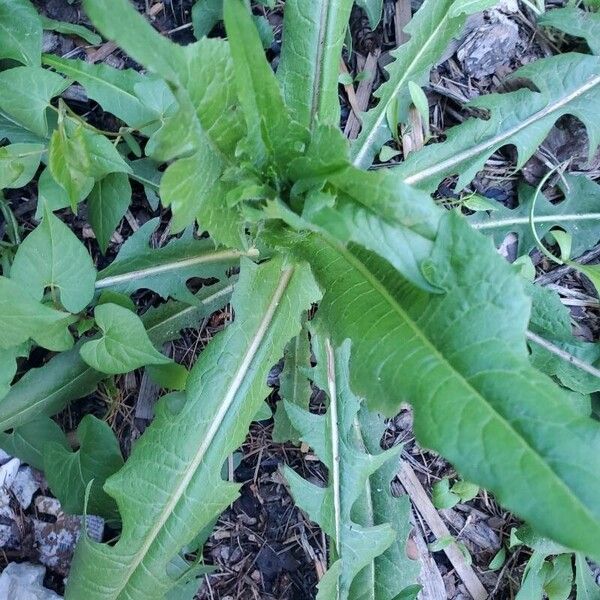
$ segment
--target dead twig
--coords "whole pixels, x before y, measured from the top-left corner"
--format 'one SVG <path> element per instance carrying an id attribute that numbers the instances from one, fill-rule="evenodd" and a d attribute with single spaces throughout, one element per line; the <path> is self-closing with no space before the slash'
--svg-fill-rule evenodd
<path id="1" fill-rule="evenodd" d="M 437 539 L 445 538 L 451 535 L 432 503 L 429 497 L 412 469 L 406 462 L 402 462 L 402 466 L 397 476 L 410 497 L 413 504 Z M 468 565 L 462 552 L 456 543 L 453 542 L 443 549 L 447 557 L 474 600 L 484 600 L 488 598 L 488 594 L 472 568 Z"/>
<path id="2" fill-rule="evenodd" d="M 600 370 L 555 345 L 538 335 L 530 331 L 526 331 L 526 336 L 528 339 L 555 355 L 576 367 L 596 377 L 600 378 Z"/>

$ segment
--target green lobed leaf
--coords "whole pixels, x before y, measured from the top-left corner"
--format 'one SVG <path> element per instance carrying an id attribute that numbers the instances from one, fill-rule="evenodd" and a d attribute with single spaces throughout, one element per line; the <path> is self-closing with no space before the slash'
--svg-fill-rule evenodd
<path id="1" fill-rule="evenodd" d="M 338 79 L 343 45 L 352 6 L 352 0 L 312 0 L 305 2 L 298 0 L 291 0 L 286 3 L 284 14 L 283 44 L 277 74 L 286 103 L 295 119 L 305 127 L 312 129 L 317 120 L 324 125 L 339 126 L 340 116 L 340 108 L 338 96 Z M 379 14 L 381 14 L 381 2 L 379 2 Z"/>
<path id="2" fill-rule="evenodd" d="M 395 532 L 395 539 L 382 555 L 376 556 L 372 564 L 367 565 L 354 580 L 350 596 L 354 600 L 400 600 L 405 597 L 414 599 L 421 587 L 416 584 L 419 573 L 419 562 L 408 558 L 406 547 L 412 528 L 410 517 L 412 508 L 409 496 L 394 497 L 391 492 L 390 485 L 397 473 L 398 463 L 391 459 L 371 475 L 366 485 L 364 494 L 355 505 L 355 517 L 362 526 L 390 523 Z M 370 454 L 381 452 L 381 441 L 385 427 L 385 422 L 381 415 L 370 412 L 363 405 L 354 424 L 355 442 L 358 448 L 365 448 Z"/>
<path id="3" fill-rule="evenodd" d="M 153 232 L 158 224 L 159 219 L 153 219 L 145 224 L 122 245 L 116 259 L 105 269 L 98 274 L 96 289 L 100 290 L 109 289 L 129 294 L 143 288 L 152 289 L 164 298 L 171 297 L 190 303 L 197 301 L 186 285 L 187 281 L 192 278 L 210 279 L 215 278 L 222 279 L 228 270 L 237 265 L 242 255 L 257 257 L 259 252 L 253 250 L 246 253 L 214 247 L 213 241 L 195 239 L 191 230 L 187 230 L 180 238 L 173 239 L 170 243 L 160 248 L 151 248 L 149 242 Z"/>
<path id="4" fill-rule="evenodd" d="M 585 39 L 588 45 L 594 54 L 600 55 L 600 14 L 591 12 L 584 11 L 575 7 L 566 7 L 548 11 L 539 18 L 538 22 L 540 25 L 553 27 L 567 34 Z"/>
<path id="5" fill-rule="evenodd" d="M 62 444 L 48 443 L 44 445 L 44 473 L 53 494 L 59 499 L 62 509 L 71 514 L 89 514 L 98 515 L 109 521 L 118 521 L 118 511 L 114 500 L 103 491 L 102 487 L 106 479 L 119 470 L 124 464 L 118 441 L 108 424 L 91 415 L 85 415 L 77 428 L 78 450 L 74 451 Z M 88 493 L 87 489 L 91 482 L 91 487 Z"/>
<path id="6" fill-rule="evenodd" d="M 379 102 L 362 116 L 362 128 L 357 139 L 352 143 L 351 154 L 354 164 L 361 167 L 369 167 L 381 147 L 396 134 L 390 130 L 387 117 L 388 112 L 393 104 L 396 118 L 399 122 L 406 122 L 411 102 L 409 82 L 419 85 L 427 83 L 431 68 L 438 62 L 453 39 L 459 36 L 466 20 L 466 14 L 453 14 L 454 0 L 426 0 L 404 31 L 411 36 L 409 41 L 390 53 L 395 60 L 385 67 L 389 77 L 374 93 Z M 469 14 L 478 10 L 476 6 L 468 10 Z"/>
<path id="7" fill-rule="evenodd" d="M 529 325 L 529 329 L 563 350 L 591 365 L 600 365 L 600 344 L 587 342 L 575 337 L 572 332 L 570 313 L 568 309 L 561 303 L 557 293 L 553 290 L 535 285 L 531 285 L 530 289 L 532 300 L 532 312 Z M 530 358 L 533 365 L 541 371 L 558 379 L 563 386 L 582 394 L 588 394 L 600 390 L 600 379 L 582 370 L 535 343 L 530 343 Z"/>
<path id="8" fill-rule="evenodd" d="M 386 170 L 364 172 L 350 164 L 347 155 L 347 143 L 338 129 L 330 127 L 316 127 L 305 155 L 293 161 L 290 167 L 290 175 L 296 180 L 295 188 L 319 190 L 308 193 L 302 216 L 321 232 L 326 232 L 345 245 L 351 242 L 358 243 L 386 259 L 400 272 L 419 287 L 433 291 L 432 287 L 421 273 L 420 264 L 430 253 L 442 213 L 428 194 L 399 182 Z M 325 192 L 320 192 L 325 182 L 329 184 Z"/>
<path id="9" fill-rule="evenodd" d="M 0 109 L 13 118 L 17 123 L 41 137 L 47 137 L 48 131 L 47 110 L 51 99 L 63 92 L 69 86 L 69 81 L 58 75 L 40 67 L 22 66 L 0 72 Z"/>
<path id="10" fill-rule="evenodd" d="M 80 353 L 83 360 L 94 369 L 109 374 L 125 373 L 146 365 L 170 363 L 169 359 L 157 351 L 152 344 L 140 318 L 133 312 L 116 304 L 109 303 L 97 306 L 94 312 L 95 320 L 103 334 L 99 339 L 94 339 L 86 342 L 81 346 Z"/>
<path id="11" fill-rule="evenodd" d="M 111 4 L 110 16 L 94 2 L 86 2 L 86 9 L 94 24 L 110 39 L 117 41 L 129 55 L 172 84 L 178 107 L 148 143 L 146 152 L 158 160 L 167 160 L 184 156 L 182 165 L 179 160 L 169 166 L 161 182 L 161 197 L 164 204 L 171 207 L 174 214 L 172 231 L 179 231 L 197 219 L 201 227 L 209 232 L 216 241 L 237 248 L 244 248 L 243 222 L 238 211 L 224 206 L 221 200 L 224 194 L 217 183 L 226 165 L 224 152 L 232 152 L 244 132 L 243 117 L 238 109 L 234 85 L 230 76 L 231 64 L 228 46 L 223 40 L 205 39 L 185 47 L 178 46 L 156 32 L 130 4 L 127 0 L 117 0 Z"/>
<path id="12" fill-rule="evenodd" d="M 526 519 L 544 534 L 591 556 L 600 555 L 596 498 L 600 488 L 596 466 L 590 462 L 590 448 L 599 443 L 598 423 L 580 416 L 557 386 L 530 366 L 525 339 L 530 304 L 518 276 L 494 251 L 492 244 L 473 231 L 459 216 L 450 212 L 443 217 L 433 254 L 423 270 L 431 284 L 443 290 L 443 294 L 428 295 L 401 279 L 381 259 L 357 249 L 349 250 L 313 236 L 298 240 L 298 253 L 309 258 L 317 279 L 326 291 L 318 312 L 337 343 L 349 337 L 352 341 L 351 383 L 367 400 L 369 407 L 394 415 L 403 400 L 414 406 L 416 435 L 422 444 L 437 451 L 453 463 L 466 479 L 491 490 L 503 505 Z M 526 469 L 529 476 L 514 486 L 514 473 Z M 569 512 L 568 524 L 559 516 Z"/>
<path id="13" fill-rule="evenodd" d="M 29 0 L 0 0 L 0 58 L 7 58 L 23 64 L 36 66 L 40 64 L 42 41 L 42 28 L 39 16 L 36 10 Z"/>
<path id="14" fill-rule="evenodd" d="M 106 374 L 89 367 L 81 358 L 79 352 L 81 343 L 70 350 L 56 355 L 40 368 L 29 370 L 12 388 L 0 403 L 0 431 L 26 424 L 40 415 L 53 415 L 60 411 L 70 402 L 93 392 L 99 382 L 106 378 Z M 197 326 L 203 318 L 227 304 L 233 288 L 232 282 L 225 281 L 209 287 L 202 288 L 196 296 L 198 301 L 193 305 L 181 302 L 170 301 L 146 312 L 142 318 L 148 336 L 156 347 L 180 337 L 180 329 Z"/>
<path id="15" fill-rule="evenodd" d="M 591 573 L 590 569 L 584 556 L 580 553 L 576 553 L 575 558 L 575 564 L 576 574 L 575 581 L 577 594 L 576 596 L 576 600 L 600 600 L 600 589 Z"/>
<path id="16" fill-rule="evenodd" d="M 317 333 L 312 336 L 313 350 L 318 364 L 312 375 L 317 386 L 328 391 L 329 403 L 326 415 L 316 415 L 297 405 L 286 402 L 286 412 L 303 441 L 310 445 L 329 470 L 329 482 L 327 488 L 321 488 L 303 479 L 288 467 L 285 472 L 295 502 L 308 513 L 311 519 L 319 524 L 330 539 L 330 566 L 339 563 L 336 591 L 333 595 L 320 590 L 318 600 L 348 600 L 352 583 L 360 572 L 393 543 L 395 534 L 389 523 L 374 524 L 373 520 L 365 526 L 355 522 L 356 503 L 361 499 L 370 476 L 395 455 L 398 449 L 374 454 L 366 453 L 364 447 L 358 447 L 354 439 L 354 425 L 360 405 L 360 399 L 353 394 L 349 386 L 349 366 L 350 346 L 348 341 L 338 350 L 333 349 L 328 338 L 322 337 Z"/>
<path id="17" fill-rule="evenodd" d="M 448 130 L 446 141 L 428 146 L 410 155 L 404 163 L 393 169 L 395 176 L 407 183 L 433 191 L 446 176 L 459 175 L 457 186 L 458 191 L 469 183 L 491 155 L 499 149 L 509 144 L 514 145 L 518 152 L 517 168 L 521 168 L 542 143 L 558 119 L 568 113 L 576 117 L 587 127 L 590 158 L 594 154 L 600 140 L 600 128 L 592 108 L 597 101 L 600 93 L 600 58 L 572 52 L 536 61 L 521 68 L 510 77 L 530 80 L 539 91 L 524 89 L 509 93 L 484 95 L 471 102 L 469 106 L 490 112 L 488 119 L 472 118 Z"/>
<path id="18" fill-rule="evenodd" d="M 422 274 L 420 266 L 423 260 L 429 256 L 437 233 L 442 212 L 427 194 L 398 182 L 386 170 L 363 172 L 352 166 L 331 176 L 328 180 L 342 192 L 335 209 L 327 209 L 319 212 L 311 220 L 340 241 L 350 241 L 360 244 L 388 261 L 409 280 L 425 290 L 434 291 L 433 287 Z"/>
<path id="19" fill-rule="evenodd" d="M 39 226 L 26 237 L 17 250 L 11 270 L 11 278 L 37 300 L 41 300 L 48 286 L 52 293 L 58 292 L 61 304 L 69 311 L 75 313 L 84 309 L 93 298 L 96 273 L 92 259 L 87 250 L 71 229 L 46 208 L 43 219 Z"/>
<path id="20" fill-rule="evenodd" d="M 102 252 L 106 252 L 112 235 L 129 207 L 131 200 L 131 188 L 128 176 L 123 173 L 112 173 L 95 183 L 87 201 L 88 213 L 88 218 Z"/>
<path id="21" fill-rule="evenodd" d="M 267 394 L 266 378 L 271 367 L 279 358 L 288 339 L 300 331 L 300 316 L 318 297 L 318 292 L 306 265 L 283 265 L 279 259 L 257 266 L 246 260 L 242 264 L 240 278 L 233 300 L 236 318 L 233 324 L 215 338 L 202 353 L 191 373 L 187 389 L 187 402 L 177 411 L 162 401 L 157 408 L 156 418 L 137 443 L 125 467 L 107 481 L 103 489 L 117 500 L 123 523 L 122 535 L 114 546 L 97 544 L 83 536 L 77 550 L 65 597 L 71 599 L 107 600 L 120 598 L 160 600 L 176 582 L 167 575 L 167 567 L 172 558 L 236 497 L 238 486 L 220 479 L 221 467 L 228 455 L 242 443 L 250 424 Z"/>
<path id="22" fill-rule="evenodd" d="M 281 173 L 285 173 L 290 162 L 302 152 L 308 136 L 307 130 L 290 117 L 277 80 L 265 56 L 258 33 L 253 23 L 250 11 L 241 0 L 224 0 L 224 18 L 233 60 L 233 69 L 239 101 L 246 119 L 248 152 L 253 163 L 259 168 L 264 169 L 267 164 L 274 163 Z"/>
<path id="23" fill-rule="evenodd" d="M 594 246 L 600 237 L 598 223 L 600 219 L 600 186 L 586 177 L 565 174 L 561 188 L 565 195 L 565 199 L 557 204 L 553 204 L 542 194 L 536 198 L 536 190 L 524 184 L 519 187 L 519 206 L 513 209 L 509 209 L 499 202 L 491 201 L 494 210 L 490 212 L 480 211 L 471 216 L 469 220 L 475 228 L 492 237 L 496 245 L 500 245 L 508 233 L 514 232 L 518 235 L 517 256 L 528 254 L 537 244 L 530 223 L 531 204 L 535 201 L 535 209 L 533 220 L 537 234 L 541 240 L 554 228 L 559 227 L 572 235 L 572 253 L 577 256 Z"/>

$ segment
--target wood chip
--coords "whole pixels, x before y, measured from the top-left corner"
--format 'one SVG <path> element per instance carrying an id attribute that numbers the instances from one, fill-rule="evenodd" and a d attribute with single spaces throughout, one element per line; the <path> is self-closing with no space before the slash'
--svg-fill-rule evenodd
<path id="1" fill-rule="evenodd" d="M 348 139 L 355 139 L 358 135 L 361 125 L 360 113 L 367 110 L 377 70 L 380 50 L 378 49 L 368 55 L 362 70 L 369 75 L 361 81 L 357 87 L 356 94 L 356 108 L 359 114 L 353 109 L 348 118 L 344 131 L 344 133 Z"/>

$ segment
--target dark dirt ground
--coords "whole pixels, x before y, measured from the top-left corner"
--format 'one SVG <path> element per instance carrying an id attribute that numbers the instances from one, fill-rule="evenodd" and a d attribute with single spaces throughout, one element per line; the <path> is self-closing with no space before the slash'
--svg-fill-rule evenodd
<path id="1" fill-rule="evenodd" d="M 326 568 L 327 544 L 321 531 L 294 505 L 279 469 L 285 463 L 312 480 L 326 482 L 327 472 L 308 448 L 274 443 L 271 438 L 272 421 L 255 423 L 230 470 L 230 477 L 243 484 L 240 498 L 220 517 L 204 550 L 206 562 L 216 567 L 214 573 L 206 577 L 198 594 L 198 600 L 306 600 L 315 596 L 315 586 Z M 442 138 L 446 129 L 470 116 L 464 103 L 480 94 L 507 90 L 506 76 L 525 63 L 569 48 L 570 41 L 550 39 L 536 28 L 531 13 L 522 7 L 515 13 L 491 13 L 470 23 L 464 36 L 449 51 L 445 61 L 434 69 L 427 92 L 431 109 L 431 127 L 434 138 Z M 518 590 L 528 551 L 512 552 L 503 568 L 492 572 L 487 566 L 518 522 L 483 491 L 474 500 L 440 512 L 451 533 L 468 547 L 474 571 L 493 598 L 512 599 Z M 586 166 L 586 141 L 576 120 L 564 118 L 521 173 L 514 174 L 514 153 L 509 147 L 494 155 L 470 187 L 478 193 L 514 206 L 518 180 L 537 183 L 551 165 L 573 156 L 571 169 L 600 177 L 600 158 Z M 78 401 L 58 418 L 67 431 L 73 431 L 83 414 L 90 412 L 107 420 L 117 434 L 126 455 L 148 423 L 148 410 L 161 392 L 140 372 L 117 378 L 114 385 L 101 386 L 96 394 Z M 353 75 L 363 69 L 366 60 L 376 61 L 373 88 L 383 80 L 382 67 L 402 37 L 401 30 L 411 3 L 407 0 L 384 0 L 384 18 L 374 32 L 359 9 L 354 11 L 352 20 L 353 54 L 345 56 L 346 67 Z M 533 256 L 539 276 L 550 278 L 571 310 L 581 336 L 595 341 L 600 335 L 600 306 L 589 284 L 571 271 L 558 277 L 543 276 L 552 266 L 538 254 Z M 470 598 L 443 551 L 430 552 L 425 544 L 436 540 L 417 512 L 407 550 L 410 557 L 429 562 L 430 579 L 437 594 L 428 597 L 435 600 Z M 389 422 L 383 445 L 404 444 L 402 457 L 412 468 L 427 491 L 443 476 L 455 476 L 450 466 L 433 453 L 420 449 L 411 431 L 411 412 L 407 409 Z M 64 215 L 103 267 L 114 258 L 122 240 L 154 215 L 144 198 L 143 191 L 134 184 L 134 201 L 105 258 L 100 255 L 83 213 L 78 217 Z M 181 43 L 192 41 L 191 0 L 137 1 L 160 31 Z M 48 33 L 44 50 L 68 57 L 89 57 L 118 67 L 132 63 L 109 43 L 95 49 L 74 38 Z M 0 550 L 0 566 L 12 561 L 40 560 L 40 549 L 31 536 L 32 518 L 54 522 L 57 518 L 42 512 L 35 501 L 28 510 L 20 511 L 16 548 Z M 171 345 L 174 357 L 189 366 L 208 341 L 233 318 L 228 310 L 214 315 Z M 69 91 L 71 107 L 108 130 L 115 122 L 75 87 Z M 62 0 L 35 1 L 50 18 L 85 24 L 80 7 Z M 35 188 L 9 192 L 8 199 L 20 200 L 14 214 L 28 228 L 34 228 Z M 350 133 L 352 126 L 352 102 L 364 110 L 365 84 L 350 88 L 340 87 L 344 124 Z M 278 60 L 281 32 L 281 3 L 274 10 L 260 9 L 274 27 L 275 41 L 268 52 L 274 63 Z M 48 569 L 45 584 L 61 593 L 65 569 Z M 418 147 L 422 142 L 414 131 L 406 131 L 398 151 Z M 152 293 L 144 292 L 135 298 L 139 307 L 149 307 L 158 301 Z M 277 370 L 273 371 L 271 405 L 277 401 Z M 451 185 L 441 186 L 440 199 L 452 199 Z M 561 0 L 547 2 L 548 7 L 563 5 Z M 40 497 L 48 493 L 41 478 Z M 394 489 L 404 494 L 399 482 Z M 162 215 L 165 227 L 169 217 Z M 30 365 L 36 366 L 36 355 Z"/>

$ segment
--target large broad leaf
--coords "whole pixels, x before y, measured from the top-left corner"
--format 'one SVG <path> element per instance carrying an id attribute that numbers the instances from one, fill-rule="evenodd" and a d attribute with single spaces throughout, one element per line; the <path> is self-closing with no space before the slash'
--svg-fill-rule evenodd
<path id="1" fill-rule="evenodd" d="M 362 497 L 370 476 L 396 454 L 397 450 L 369 454 L 357 446 L 354 436 L 354 426 L 360 406 L 360 399 L 353 394 L 349 386 L 349 364 L 350 346 L 348 341 L 338 350 L 333 349 L 329 339 L 312 335 L 313 347 L 317 363 L 313 378 L 318 387 L 328 391 L 329 401 L 327 413 L 323 415 L 313 414 L 295 404 L 286 403 L 286 410 L 301 439 L 312 447 L 329 470 L 329 484 L 325 489 L 303 479 L 290 468 L 286 468 L 286 476 L 296 503 L 308 513 L 312 520 L 319 524 L 332 541 L 330 548 L 330 566 L 334 566 L 334 577 L 338 580 L 336 596 L 321 591 L 317 597 L 321 600 L 337 599 L 347 600 L 353 581 L 361 570 L 369 565 L 391 545 L 395 538 L 395 534 L 389 523 L 374 525 L 374 516 L 370 515 L 371 522 L 364 526 L 354 520 L 359 499 L 366 503 L 369 499 Z"/>
<path id="2" fill-rule="evenodd" d="M 17 282 L 37 300 L 41 299 L 47 286 L 68 311 L 75 313 L 84 309 L 93 297 L 96 272 L 91 258 L 86 248 L 71 230 L 49 210 L 45 209 L 42 223 L 24 239 L 18 249 L 11 270 L 11 278 Z"/>
<path id="3" fill-rule="evenodd" d="M 286 102 L 296 120 L 311 130 L 317 118 L 321 124 L 339 126 L 340 110 L 338 95 L 338 83 L 341 55 L 352 4 L 352 0 L 290 0 L 285 4 L 283 42 L 280 62 L 277 73 Z"/>
<path id="4" fill-rule="evenodd" d="M 29 0 L 0 0 L 0 57 L 11 59 L 26 65 L 39 65 L 42 45 L 42 26 L 36 10 Z"/>
<path id="5" fill-rule="evenodd" d="M 576 413 L 562 390 L 530 366 L 525 340 L 530 305 L 518 275 L 498 256 L 490 242 L 472 230 L 460 216 L 449 212 L 443 219 L 431 260 L 423 266 L 430 283 L 445 293 L 428 295 L 406 282 L 378 258 L 363 251 L 352 251 L 312 236 L 298 244 L 302 255 L 310 258 L 316 277 L 326 291 L 319 313 L 337 343 L 349 337 L 352 341 L 351 383 L 356 391 L 364 395 L 370 407 L 393 415 L 404 401 L 414 406 L 416 435 L 423 445 L 435 449 L 456 465 L 466 478 L 493 491 L 501 503 L 529 521 L 544 534 L 595 557 L 600 556 L 600 513 L 597 501 L 600 485 L 597 447 L 600 443 L 599 424 Z M 528 476 L 515 483 L 515 475 L 526 470 Z M 568 523 L 560 516 L 569 513 Z"/>
<path id="6" fill-rule="evenodd" d="M 48 136 L 48 123 L 46 113 L 51 99 L 65 90 L 70 82 L 59 75 L 38 67 L 17 67 L 0 73 L 0 109 L 13 118 L 16 122 L 39 136 L 44 137 Z"/>
<path id="7" fill-rule="evenodd" d="M 0 403 L 0 431 L 20 426 L 29 422 L 41 415 L 53 415 L 60 411 L 70 402 L 93 392 L 99 382 L 106 378 L 106 374 L 98 371 L 89 366 L 81 359 L 79 352 L 81 343 L 72 349 L 57 355 L 40 368 L 29 370 L 10 390 Z M 202 289 L 196 296 L 197 300 L 194 305 L 171 301 L 150 310 L 141 317 L 148 336 L 156 347 L 160 348 L 165 343 L 180 337 L 180 329 L 197 326 L 201 319 L 227 304 L 233 288 L 232 282 L 227 281 Z"/>
<path id="8" fill-rule="evenodd" d="M 409 87 L 410 81 L 420 85 L 427 83 L 431 68 L 438 62 L 453 38 L 459 35 L 466 20 L 465 14 L 453 14 L 454 0 L 426 0 L 406 29 L 411 39 L 390 54 L 395 60 L 385 67 L 390 78 L 373 93 L 379 102 L 362 116 L 362 129 L 357 139 L 353 142 L 351 152 L 354 163 L 359 166 L 368 167 L 385 142 L 392 138 L 395 133 L 390 130 L 388 116 L 392 115 L 391 122 L 406 122 L 409 108 L 412 102 Z M 468 12 L 478 11 L 479 7 L 475 7 Z"/>
<path id="9" fill-rule="evenodd" d="M 194 304 L 197 300 L 185 285 L 190 278 L 210 279 L 215 278 L 222 279 L 228 270 L 237 265 L 242 254 L 238 251 L 216 248 L 211 240 L 197 240 L 189 230 L 163 247 L 154 249 L 149 246 L 149 240 L 158 223 L 158 219 L 153 219 L 147 223 L 124 243 L 115 261 L 97 275 L 96 289 L 101 290 L 108 289 L 129 294 L 143 288 L 152 289 L 164 298 L 171 297 Z M 246 256 L 258 256 L 257 251 L 249 251 Z"/>
<path id="10" fill-rule="evenodd" d="M 568 7 L 547 11 L 538 21 L 541 25 L 553 27 L 573 36 L 584 38 L 594 54 L 600 55 L 600 14 L 591 12 L 587 12 L 574 7 Z"/>
<path id="11" fill-rule="evenodd" d="M 72 514 L 80 514 L 87 513 L 101 516 L 110 521 L 118 520 L 118 511 L 114 500 L 101 489 L 105 480 L 123 466 L 123 460 L 117 439 L 108 424 L 91 415 L 85 415 L 77 429 L 77 438 L 80 446 L 78 450 L 73 452 L 60 443 L 47 443 L 44 447 L 44 472 L 52 493 L 59 499 L 63 510 Z M 89 483 L 93 482 L 88 492 Z"/>
<path id="12" fill-rule="evenodd" d="M 437 232 L 442 212 L 430 197 L 416 189 L 396 181 L 389 172 L 380 170 L 364 173 L 353 166 L 329 176 L 329 180 L 340 192 L 335 209 L 324 209 L 314 215 L 310 220 L 342 242 L 349 241 L 360 244 L 388 261 L 409 280 L 425 290 L 433 291 L 433 287 L 421 273 L 420 264 L 430 254 Z"/>
<path id="13" fill-rule="evenodd" d="M 35 299 L 22 287 L 14 281 L 0 275 L 0 349 L 7 349 L 21 344 L 31 338 L 40 346 L 53 350 L 66 350 L 72 345 L 73 341 L 67 326 L 76 320 L 72 315 L 59 311 L 44 304 Z"/>
<path id="14" fill-rule="evenodd" d="M 266 380 L 270 368 L 279 358 L 288 339 L 299 332 L 301 315 L 319 296 L 307 266 L 284 265 L 276 260 L 259 267 L 248 261 L 243 262 L 239 283 L 234 294 L 235 321 L 204 350 L 190 375 L 186 401 L 178 411 L 164 402 L 159 405 L 155 420 L 137 443 L 125 467 L 106 482 L 104 490 L 116 499 L 123 522 L 122 535 L 114 546 L 96 544 L 84 536 L 77 550 L 66 593 L 66 599 L 86 598 L 90 600 L 129 599 L 160 600 L 176 582 L 167 574 L 167 566 L 183 547 L 236 497 L 238 486 L 221 480 L 220 471 L 227 457 L 243 442 L 248 428 L 268 392 Z"/>
<path id="15" fill-rule="evenodd" d="M 94 312 L 96 322 L 102 331 L 102 335 L 99 339 L 95 339 L 85 342 L 80 349 L 80 354 L 84 361 L 94 369 L 109 374 L 125 373 L 146 365 L 157 365 L 169 363 L 170 359 L 157 351 L 152 344 L 140 318 L 132 311 L 116 304 L 109 303 L 97 306 Z"/>
<path id="16" fill-rule="evenodd" d="M 512 76 L 530 80 L 539 90 L 522 89 L 512 93 L 484 95 L 471 102 L 469 106 L 489 111 L 489 119 L 471 118 L 464 123 L 448 130 L 446 142 L 428 146 L 418 152 L 412 153 L 402 165 L 394 169 L 396 176 L 406 182 L 432 191 L 447 176 L 459 174 L 457 189 L 461 189 L 470 182 L 492 154 L 502 147 L 509 144 L 516 146 L 518 153 L 517 167 L 521 168 L 542 143 L 557 120 L 567 114 L 575 116 L 587 127 L 590 157 L 594 154 L 600 140 L 600 127 L 594 108 L 600 97 L 600 57 L 569 53 L 535 61 L 519 70 Z"/>
<path id="17" fill-rule="evenodd" d="M 595 245 L 600 237 L 600 186 L 584 176 L 574 176 L 565 174 L 562 187 L 566 199 L 554 205 L 542 193 L 538 194 L 536 189 L 523 184 L 519 190 L 519 206 L 511 210 L 500 203 L 490 201 L 495 210 L 478 212 L 468 218 L 474 227 L 492 238 L 496 245 L 500 245 L 506 236 L 512 232 L 518 235 L 517 252 L 519 256 L 530 252 L 537 244 L 530 221 L 532 222 L 539 238 L 543 238 L 554 228 L 559 227 L 572 235 L 572 256 L 578 256 Z M 532 216 L 531 211 L 534 200 L 535 204 Z"/>

